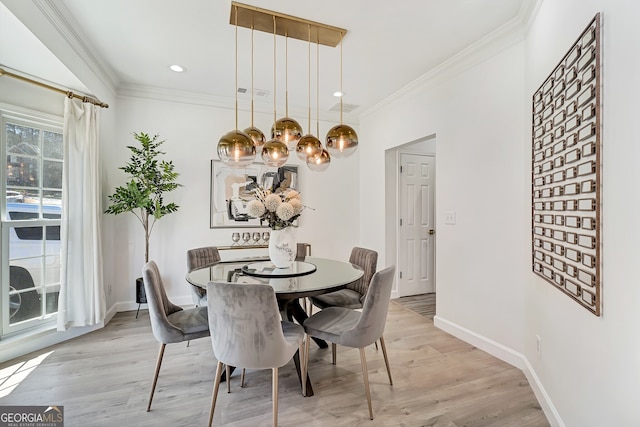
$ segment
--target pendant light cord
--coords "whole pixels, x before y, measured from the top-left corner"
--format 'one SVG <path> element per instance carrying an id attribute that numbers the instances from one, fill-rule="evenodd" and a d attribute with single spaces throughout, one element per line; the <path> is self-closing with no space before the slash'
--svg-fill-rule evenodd
<path id="1" fill-rule="evenodd" d="M 318 37 L 316 44 L 316 124 L 317 130 L 316 132 L 319 138 L 320 135 L 319 128 L 319 69 L 320 71 L 319 62 L 319 39 Z"/>
<path id="2" fill-rule="evenodd" d="M 289 33 L 285 32 L 285 117 L 289 117 L 288 112 L 288 34 Z"/>
<path id="3" fill-rule="evenodd" d="M 308 71 L 309 69 L 308 81 L 308 125 L 307 129 L 311 130 L 311 27 L 312 26 L 308 25 Z"/>
<path id="4" fill-rule="evenodd" d="M 341 94 L 340 99 L 340 124 L 343 124 L 343 99 L 344 95 L 343 88 L 343 35 L 341 31 L 340 36 L 340 90 Z"/>
<path id="5" fill-rule="evenodd" d="M 254 127 L 254 70 L 254 28 L 253 19 L 252 17 L 251 32 L 251 93 L 252 91 L 251 98 L 251 126 Z"/>
<path id="6" fill-rule="evenodd" d="M 273 19 L 273 29 L 274 27 L 273 34 L 274 43 L 273 54 L 274 69 L 273 78 L 273 83 L 274 91 L 273 95 L 274 105 L 274 124 L 277 120 L 276 113 L 276 57 L 276 18 L 274 14 Z"/>
<path id="7" fill-rule="evenodd" d="M 236 5 L 235 10 L 235 129 L 238 129 L 238 76 L 237 78 L 238 72 L 238 27 L 237 23 L 238 19 L 238 9 Z"/>

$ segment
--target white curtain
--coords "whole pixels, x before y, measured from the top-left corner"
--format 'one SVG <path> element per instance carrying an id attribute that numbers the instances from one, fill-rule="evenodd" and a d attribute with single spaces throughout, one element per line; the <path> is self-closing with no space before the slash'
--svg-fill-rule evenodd
<path id="1" fill-rule="evenodd" d="M 88 103 L 82 103 L 66 97 L 65 104 L 63 135 L 64 139 L 63 190 L 61 226 L 61 285 L 58 310 L 58 330 L 65 330 L 71 327 L 94 325 L 104 321 L 106 310 L 106 304 L 103 284 L 100 221 L 102 213 L 100 208 L 99 125 L 98 107 Z"/>

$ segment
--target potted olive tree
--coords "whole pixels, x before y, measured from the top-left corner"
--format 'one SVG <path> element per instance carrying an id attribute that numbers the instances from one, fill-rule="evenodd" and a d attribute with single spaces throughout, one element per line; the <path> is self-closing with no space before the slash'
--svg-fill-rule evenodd
<path id="1" fill-rule="evenodd" d="M 147 133 L 132 133 L 140 146 L 127 146 L 132 153 L 129 162 L 124 166 L 119 168 L 129 175 L 130 181 L 124 186 L 117 187 L 112 195 L 108 196 L 111 203 L 104 213 L 110 214 L 133 213 L 140 222 L 144 230 L 145 242 L 145 263 L 149 261 L 149 239 L 156 221 L 166 215 L 177 211 L 179 206 L 174 203 L 165 203 L 164 194 L 174 190 L 182 185 L 175 182 L 179 174 L 174 171 L 174 165 L 172 161 L 158 160 L 157 157 L 166 154 L 158 149 L 164 140 L 158 141 L 158 135 L 150 137 Z M 136 280 L 136 300 L 138 304 L 147 303 L 142 278 Z"/>

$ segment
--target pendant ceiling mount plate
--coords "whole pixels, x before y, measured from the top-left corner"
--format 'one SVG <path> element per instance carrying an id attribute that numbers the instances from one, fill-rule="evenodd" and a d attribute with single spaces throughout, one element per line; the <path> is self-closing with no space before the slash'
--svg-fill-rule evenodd
<path id="1" fill-rule="evenodd" d="M 336 47 L 347 32 L 347 30 L 281 13 L 268 10 L 253 6 L 231 1 L 231 5 L 230 24 L 235 25 L 235 17 L 237 9 L 237 25 L 242 27 L 249 28 L 268 33 L 273 34 L 274 26 L 273 19 L 275 16 L 276 22 L 277 34 L 305 41 L 309 41 L 309 25 L 311 33 L 311 40 L 320 44 L 332 47 Z"/>

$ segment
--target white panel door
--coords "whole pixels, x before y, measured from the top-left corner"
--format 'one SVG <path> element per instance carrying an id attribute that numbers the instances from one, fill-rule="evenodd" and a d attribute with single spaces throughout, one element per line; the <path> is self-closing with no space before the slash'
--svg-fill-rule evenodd
<path id="1" fill-rule="evenodd" d="M 435 175 L 435 158 L 431 156 L 415 154 L 404 154 L 400 153 L 400 176 L 399 183 L 400 187 L 399 210 L 400 221 L 398 236 L 398 290 L 399 296 L 404 296 L 435 292 L 434 274 L 435 256 L 434 197 Z"/>

